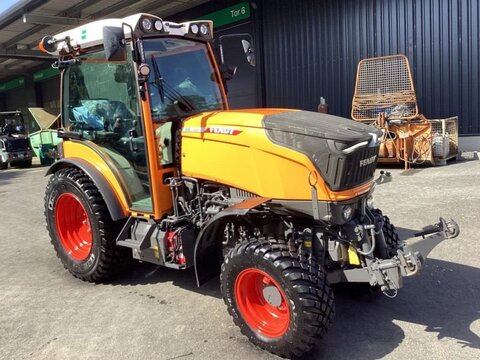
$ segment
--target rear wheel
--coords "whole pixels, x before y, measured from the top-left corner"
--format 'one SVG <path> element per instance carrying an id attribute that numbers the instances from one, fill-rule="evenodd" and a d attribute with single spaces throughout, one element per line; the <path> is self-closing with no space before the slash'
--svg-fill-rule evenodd
<path id="1" fill-rule="evenodd" d="M 74 276 L 87 281 L 96 282 L 111 276 L 119 270 L 126 261 L 127 253 L 116 247 L 115 242 L 121 224 L 112 221 L 104 201 L 97 188 L 88 176 L 80 170 L 75 168 L 66 168 L 55 173 L 51 178 L 47 186 L 45 198 L 45 214 L 52 245 L 61 261 L 64 265 Z"/>
<path id="2" fill-rule="evenodd" d="M 334 315 L 334 302 L 333 293 L 326 279 L 325 273 L 316 264 L 289 252 L 286 243 L 253 239 L 238 244 L 228 253 L 222 266 L 221 279 L 221 288 L 225 303 L 235 323 L 246 336 L 255 344 L 275 354 L 288 357 L 301 355 L 310 350 L 326 331 Z"/>
<path id="3" fill-rule="evenodd" d="M 4 170 L 8 168 L 8 162 L 1 162 L 0 160 L 0 170 Z"/>

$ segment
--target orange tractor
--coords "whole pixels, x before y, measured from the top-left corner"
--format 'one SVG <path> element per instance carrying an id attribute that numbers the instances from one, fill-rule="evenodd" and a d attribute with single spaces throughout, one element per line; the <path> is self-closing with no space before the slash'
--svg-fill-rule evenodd
<path id="1" fill-rule="evenodd" d="M 63 140 L 59 148 L 60 159 L 47 171 L 51 176 L 45 194 L 45 215 L 52 244 L 63 265 L 76 277 L 86 281 L 99 282 L 117 273 L 131 258 L 179 270 L 194 268 L 199 285 L 220 274 L 221 290 L 229 312 L 240 329 L 252 342 L 271 352 L 284 356 L 298 356 L 311 349 L 326 331 L 334 315 L 334 296 L 331 283 L 361 283 L 393 296 L 401 288 L 403 277 L 418 273 L 423 262 L 422 254 L 401 241 L 389 219 L 373 204 L 374 176 L 382 133 L 370 126 L 334 116 L 284 109 L 254 109 L 229 111 L 223 83 L 233 72 L 218 68 L 212 47 L 212 22 L 203 20 L 183 23 L 168 22 L 150 14 L 138 14 L 122 19 L 100 20 L 42 40 L 39 47 L 57 58 L 55 64 L 61 71 L 61 127 L 58 134 Z M 458 235 L 458 228 L 454 222 L 442 221 L 420 233 L 428 244 Z M 252 47 L 242 41 L 246 58 L 253 59 Z"/>

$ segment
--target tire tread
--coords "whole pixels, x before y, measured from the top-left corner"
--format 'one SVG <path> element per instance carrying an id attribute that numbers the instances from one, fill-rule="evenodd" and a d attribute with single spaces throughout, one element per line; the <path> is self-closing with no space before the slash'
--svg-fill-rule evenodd
<path id="1" fill-rule="evenodd" d="M 252 342 L 269 351 L 283 357 L 300 356 L 310 350 L 326 332 L 333 318 L 335 312 L 333 292 L 326 280 L 325 272 L 313 261 L 308 260 L 304 257 L 288 252 L 288 245 L 280 240 L 270 238 L 266 239 L 262 238 L 258 239 L 253 238 L 237 244 L 228 252 L 222 265 L 221 274 L 222 293 L 224 294 L 224 301 L 234 322 L 240 329 L 243 334 L 249 338 Z M 298 333 L 289 343 L 277 348 L 269 343 L 263 342 L 256 337 L 245 323 L 241 316 L 237 316 L 232 306 L 235 301 L 226 297 L 226 270 L 233 259 L 238 256 L 252 256 L 257 258 L 261 261 L 269 261 L 291 284 L 301 305 L 299 309 L 294 310 L 301 312 L 303 321 Z"/>
<path id="2" fill-rule="evenodd" d="M 127 254 L 119 249 L 115 244 L 116 224 L 112 221 L 106 205 L 99 191 L 93 182 L 84 172 L 77 168 L 71 167 L 67 167 L 56 172 L 50 179 L 47 185 L 45 196 L 45 217 L 47 222 L 46 226 L 51 239 L 51 243 L 56 251 L 56 255 L 62 262 L 65 268 L 75 277 L 88 282 L 100 282 L 116 274 L 124 268 L 127 261 Z M 57 180 L 65 178 L 74 183 L 86 196 L 97 221 L 92 226 L 98 226 L 100 237 L 100 245 L 99 258 L 95 269 L 86 275 L 77 273 L 67 266 L 60 255 L 57 246 L 61 246 L 56 239 L 54 224 L 50 224 L 48 220 L 48 199 L 50 191 L 55 187 Z"/>

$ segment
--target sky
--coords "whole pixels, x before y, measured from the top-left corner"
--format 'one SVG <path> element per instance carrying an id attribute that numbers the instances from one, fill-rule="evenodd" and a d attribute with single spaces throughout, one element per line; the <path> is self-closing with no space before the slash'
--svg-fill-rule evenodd
<path id="1" fill-rule="evenodd" d="M 1 0 L 0 3 L 0 13 L 2 13 L 6 10 L 12 6 L 16 3 L 20 1 L 18 0 Z"/>

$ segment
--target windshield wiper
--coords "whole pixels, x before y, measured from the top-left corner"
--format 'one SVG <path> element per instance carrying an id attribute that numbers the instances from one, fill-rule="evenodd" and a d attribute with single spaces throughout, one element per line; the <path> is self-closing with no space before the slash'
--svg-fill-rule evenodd
<path id="1" fill-rule="evenodd" d="M 165 101 L 165 97 L 173 103 L 179 105 L 180 109 L 188 113 L 195 111 L 195 106 L 184 96 L 173 87 L 165 81 L 161 75 L 157 64 L 153 55 L 151 57 L 152 63 L 155 79 L 154 83 L 159 92 L 160 98 L 163 104 Z"/>
<path id="2" fill-rule="evenodd" d="M 159 95 L 162 102 L 163 104 L 164 102 L 164 88 L 163 84 L 164 82 L 163 78 L 160 73 L 158 66 L 153 55 L 152 54 L 151 58 L 155 76 L 154 83 L 156 85 L 158 92 L 159 90 Z"/>

